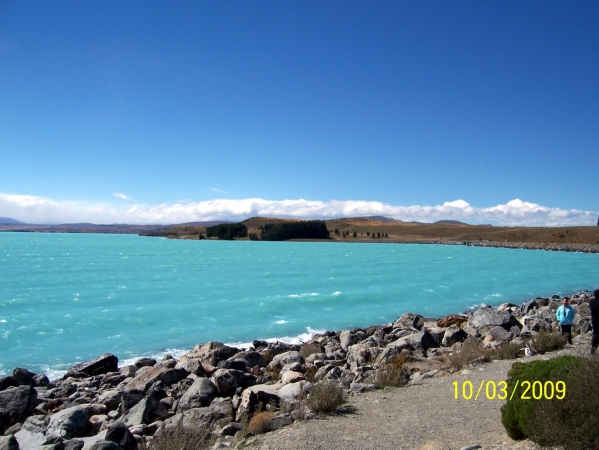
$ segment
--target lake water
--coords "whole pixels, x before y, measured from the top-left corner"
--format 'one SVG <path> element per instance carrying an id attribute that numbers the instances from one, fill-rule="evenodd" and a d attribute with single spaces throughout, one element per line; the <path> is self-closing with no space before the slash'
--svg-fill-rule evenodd
<path id="1" fill-rule="evenodd" d="M 309 338 L 315 331 L 336 330 L 391 322 L 408 310 L 431 318 L 460 312 L 479 304 L 497 305 L 509 301 L 519 303 L 530 298 L 599 287 L 599 255 L 458 246 L 424 245 L 226 241 L 182 241 L 129 235 L 0 233 L 0 374 L 10 373 L 15 366 L 56 376 L 75 363 L 111 351 L 122 361 L 143 356 L 178 355 L 200 342 L 215 340 L 230 343 L 242 343 L 257 339 L 275 338 L 296 341 Z"/>

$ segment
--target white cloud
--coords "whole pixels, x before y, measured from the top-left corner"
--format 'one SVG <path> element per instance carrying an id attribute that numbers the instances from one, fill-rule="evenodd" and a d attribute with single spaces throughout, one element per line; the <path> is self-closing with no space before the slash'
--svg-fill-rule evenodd
<path id="1" fill-rule="evenodd" d="M 70 223 L 75 222 L 149 224 L 166 224 L 208 220 L 240 220 L 257 215 L 266 216 L 309 218 L 326 218 L 382 215 L 408 221 L 432 222 L 444 219 L 462 220 L 471 223 L 491 223 L 499 225 L 552 226 L 567 225 L 596 225 L 597 212 L 548 207 L 516 199 L 503 204 L 489 207 L 475 207 L 461 199 L 434 206 L 402 206 L 376 202 L 347 200 L 315 201 L 301 199 L 291 200 L 268 200 L 257 198 L 239 199 L 218 199 L 200 202 L 183 201 L 153 205 L 134 204 L 118 208 L 106 203 L 58 201 L 36 196 L 7 194 L 0 193 L 0 216 L 7 217 L 30 223 Z"/>
<path id="2" fill-rule="evenodd" d="M 124 200 L 133 201 L 134 199 L 124 194 L 120 193 L 113 193 L 113 196 Z"/>

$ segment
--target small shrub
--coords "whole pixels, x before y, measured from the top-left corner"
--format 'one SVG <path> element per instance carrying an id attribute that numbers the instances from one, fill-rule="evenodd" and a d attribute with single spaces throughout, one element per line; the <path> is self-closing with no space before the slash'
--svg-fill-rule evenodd
<path id="1" fill-rule="evenodd" d="M 560 400 L 545 401 L 532 399 L 532 389 L 527 392 L 531 399 L 522 399 L 526 387 L 522 382 L 527 381 L 533 383 L 538 381 L 544 386 L 546 382 L 566 381 L 567 392 L 569 396 L 570 387 L 566 379 L 569 372 L 581 362 L 582 358 L 573 356 L 561 356 L 546 361 L 540 360 L 524 363 L 515 362 L 508 374 L 507 385 L 507 391 L 508 397 L 507 401 L 501 409 L 502 417 L 502 422 L 509 436 L 515 440 L 525 439 L 535 433 L 530 429 L 531 419 L 535 408 L 553 408 Z M 517 382 L 518 390 L 511 396 Z"/>
<path id="2" fill-rule="evenodd" d="M 567 341 L 567 336 L 559 332 L 545 330 L 541 330 L 538 334 L 533 337 L 530 342 L 530 345 L 534 351 L 538 353 L 543 354 L 547 352 L 556 350 L 560 349 L 564 347 Z"/>
<path id="3" fill-rule="evenodd" d="M 314 384 L 310 392 L 307 402 L 307 406 L 314 412 L 323 412 L 325 413 L 334 411 L 345 402 L 343 389 L 333 380 L 324 380 Z"/>
<path id="4" fill-rule="evenodd" d="M 493 351 L 491 355 L 492 359 L 506 360 L 515 359 L 519 356 L 521 352 L 525 347 L 525 343 L 505 343 Z"/>
<path id="5" fill-rule="evenodd" d="M 204 426 L 198 426 L 192 427 L 179 424 L 175 427 L 160 430 L 148 444 L 142 444 L 139 450 L 201 450 L 208 449 L 214 444 L 214 437 L 211 433 L 209 428 Z"/>
<path id="6" fill-rule="evenodd" d="M 574 364 L 562 377 L 567 389 L 565 399 L 558 400 L 541 401 L 533 410 L 529 423 L 530 439 L 543 446 L 561 447 L 574 450 L 599 448 L 599 392 L 596 387 L 599 382 L 599 359 L 595 356 L 590 358 L 586 357 L 580 359 L 579 364 Z"/>
<path id="7" fill-rule="evenodd" d="M 263 434 L 269 431 L 267 424 L 268 424 L 268 421 L 274 417 L 273 413 L 266 411 L 261 411 L 253 415 L 250 420 L 248 426 L 248 432 L 255 434 Z"/>
<path id="8" fill-rule="evenodd" d="M 482 362 L 489 361 L 489 353 L 483 349 L 482 343 L 477 339 L 471 336 L 469 336 L 462 344 L 462 346 L 455 350 L 450 354 L 448 355 L 450 366 L 456 370 L 460 370 L 467 365 L 476 362 Z"/>
<path id="9" fill-rule="evenodd" d="M 392 360 L 387 362 L 381 361 L 375 375 L 374 383 L 377 387 L 382 388 L 389 386 L 399 387 L 405 385 L 409 380 L 409 374 L 403 365 L 410 359 L 406 355 L 401 353 Z"/>

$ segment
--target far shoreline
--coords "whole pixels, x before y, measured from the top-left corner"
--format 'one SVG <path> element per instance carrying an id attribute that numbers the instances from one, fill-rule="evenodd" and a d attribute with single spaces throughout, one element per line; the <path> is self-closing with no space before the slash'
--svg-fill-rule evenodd
<path id="1" fill-rule="evenodd" d="M 368 244 L 413 244 L 436 245 L 451 245 L 477 247 L 498 248 L 555 251 L 567 252 L 590 253 L 599 253 L 599 245 L 581 244 L 545 243 L 515 242 L 507 241 L 502 242 L 498 241 L 486 241 L 482 240 L 466 241 L 455 240 L 427 239 L 420 240 L 416 239 L 405 240 L 384 238 L 370 239 L 361 239 L 353 238 L 339 239 L 331 238 L 329 239 L 293 239 L 281 241 L 252 241 L 254 242 L 292 242 L 345 243 Z M 163 237 L 172 240 L 200 240 L 193 236 L 178 236 L 176 237 Z M 234 239 L 234 241 L 251 241 L 250 239 Z M 139 235 L 145 237 L 156 237 L 154 236 Z M 207 239 L 210 240 L 219 240 L 217 239 Z"/>

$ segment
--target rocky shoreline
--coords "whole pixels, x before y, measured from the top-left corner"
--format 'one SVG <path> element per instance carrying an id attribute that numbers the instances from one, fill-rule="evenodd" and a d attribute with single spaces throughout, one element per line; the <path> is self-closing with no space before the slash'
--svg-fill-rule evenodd
<path id="1" fill-rule="evenodd" d="M 337 239 L 324 241 L 322 240 L 310 240 L 310 242 L 333 242 L 356 243 L 406 244 L 422 244 L 445 245 L 463 245 L 475 247 L 501 248 L 535 250 L 588 253 L 599 253 L 599 245 L 581 244 L 542 243 L 526 242 L 494 241 L 477 240 L 469 241 L 434 239 L 404 239 L 400 240 L 396 239 L 361 239 L 347 238 L 345 239 Z"/>
<path id="2" fill-rule="evenodd" d="M 305 402 L 315 384 L 326 380 L 336 383 L 349 396 L 378 389 L 397 361 L 401 361 L 401 384 L 416 384 L 427 378 L 440 377 L 458 370 L 448 362 L 467 338 L 474 339 L 486 348 L 499 350 L 509 345 L 518 348 L 541 331 L 555 329 L 555 311 L 560 304 L 560 296 L 536 298 L 518 305 L 505 303 L 495 308 L 487 307 L 437 319 L 406 312 L 393 323 L 320 334 L 300 345 L 254 341 L 251 348 L 244 350 L 213 342 L 198 345 L 177 359 L 167 356 L 161 361 L 143 358 L 130 365 L 119 366 L 117 357 L 110 353 L 74 366 L 59 380 L 50 381 L 44 374 L 34 374 L 23 368 L 15 368 L 12 375 L 0 378 L 0 433 L 0 450 L 33 449 L 72 450 L 76 449 L 111 450 L 144 448 L 181 424 L 201 427 L 212 442 L 212 448 L 232 448 L 243 443 L 242 436 L 247 433 L 247 420 L 258 411 L 269 410 L 274 414 L 265 425 L 265 430 L 275 430 L 312 416 Z M 570 298 L 577 312 L 573 330 L 578 341 L 586 342 L 591 334 L 589 302 L 590 295 L 584 290 Z"/>

